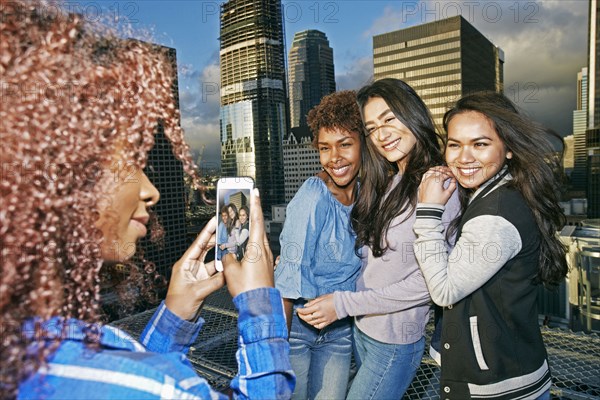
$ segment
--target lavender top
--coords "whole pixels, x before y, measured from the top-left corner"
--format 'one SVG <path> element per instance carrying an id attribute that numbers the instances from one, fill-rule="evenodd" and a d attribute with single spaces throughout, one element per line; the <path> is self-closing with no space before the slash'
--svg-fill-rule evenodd
<path id="1" fill-rule="evenodd" d="M 363 258 L 359 277 L 356 284 L 356 291 L 339 291 L 334 293 L 334 301 L 337 314 L 340 319 L 349 315 L 355 317 L 355 323 L 360 330 L 372 338 L 381 342 L 396 344 L 407 344 L 416 342 L 423 336 L 429 317 L 430 296 L 412 247 L 416 237 L 412 229 L 416 218 L 415 212 L 405 221 L 406 216 L 411 210 L 392 219 L 386 238 L 389 248 L 382 257 L 375 258 L 370 248 L 366 245 L 362 250 Z M 456 191 L 446 205 L 442 220 L 445 228 L 460 210 L 460 207 Z M 401 176 L 395 175 L 387 194 L 400 182 Z"/>

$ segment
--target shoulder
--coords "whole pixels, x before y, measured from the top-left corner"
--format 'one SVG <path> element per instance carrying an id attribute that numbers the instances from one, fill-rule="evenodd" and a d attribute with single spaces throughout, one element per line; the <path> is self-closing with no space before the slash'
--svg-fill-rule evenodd
<path id="1" fill-rule="evenodd" d="M 471 218 L 486 215 L 492 215 L 500 217 L 516 227 L 519 231 L 527 232 L 537 227 L 534 216 L 523 195 L 516 187 L 508 183 L 496 189 L 489 193 L 481 199 L 468 207 L 467 212 Z"/>
<path id="2" fill-rule="evenodd" d="M 325 183 L 318 177 L 314 176 L 307 179 L 300 188 L 291 201 L 290 205 L 297 202 L 301 202 L 302 205 L 306 207 L 310 204 L 315 204 L 329 202 L 332 196 Z"/>

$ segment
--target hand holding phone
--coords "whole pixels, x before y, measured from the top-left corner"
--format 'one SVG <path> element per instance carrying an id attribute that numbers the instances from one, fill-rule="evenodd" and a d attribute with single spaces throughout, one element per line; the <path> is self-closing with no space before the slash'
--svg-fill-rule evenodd
<path id="1" fill-rule="evenodd" d="M 223 271 L 222 259 L 225 255 L 232 254 L 240 261 L 243 257 L 245 252 L 250 230 L 250 211 L 251 213 L 250 200 L 251 192 L 254 187 L 254 182 L 252 178 L 248 177 L 225 177 L 220 179 L 217 183 L 216 211 L 218 224 L 216 232 L 215 267 L 217 271 Z"/>

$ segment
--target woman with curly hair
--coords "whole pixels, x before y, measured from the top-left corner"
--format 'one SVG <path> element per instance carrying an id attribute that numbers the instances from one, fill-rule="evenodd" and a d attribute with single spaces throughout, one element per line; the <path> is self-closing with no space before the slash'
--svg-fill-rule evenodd
<path id="1" fill-rule="evenodd" d="M 285 223 L 280 237 L 281 259 L 276 271 L 276 286 L 284 296 L 288 325 L 290 329 L 290 360 L 298 381 L 293 399 L 336 399 L 345 398 L 349 376 L 352 350 L 352 322 L 348 317 L 326 327 L 314 327 L 299 318 L 297 313 L 309 299 L 338 290 L 354 290 L 360 267 L 360 260 L 354 251 L 355 235 L 350 225 L 350 214 L 358 189 L 358 176 L 361 165 L 361 149 L 364 142 L 362 122 L 353 91 L 342 91 L 324 97 L 318 106 L 308 113 L 308 122 L 314 136 L 313 144 L 318 149 L 323 170 L 313 177 L 306 180 L 287 207 Z"/>
<path id="2" fill-rule="evenodd" d="M 287 358 L 287 335 L 280 295 L 273 288 L 271 255 L 263 240 L 264 232 L 259 200 L 253 195 L 253 230 L 250 235 L 253 249 L 262 251 L 265 257 L 254 257 L 255 263 L 230 261 L 222 275 L 203 262 L 217 222 L 213 218 L 192 246 L 174 266 L 166 299 L 159 307 L 138 342 L 121 331 L 102 324 L 99 299 L 101 269 L 117 263 L 129 264 L 132 279 L 153 273 L 145 262 L 139 270 L 130 262 L 137 249 L 136 241 L 147 234 L 150 208 L 159 200 L 159 194 L 143 172 L 159 122 L 188 174 L 198 182 L 180 126 L 174 98 L 171 64 L 161 51 L 140 41 L 120 40 L 101 26 L 91 26 L 78 15 L 64 14 L 40 1 L 2 1 L 0 14 L 0 78 L 3 93 L 0 121 L 2 175 L 0 182 L 0 237 L 2 260 L 0 278 L 0 311 L 2 326 L 0 389 L 1 398 L 149 398 L 216 397 L 205 380 L 198 377 L 185 356 L 204 322 L 196 317 L 205 296 L 223 285 L 225 277 L 240 313 L 240 374 L 231 384 L 240 397 L 270 397 L 291 395 L 293 380 Z M 260 332 L 253 328 L 267 324 L 271 328 Z"/>
<path id="3" fill-rule="evenodd" d="M 538 323 L 537 298 L 539 283 L 555 285 L 561 282 L 568 270 L 564 247 L 556 233 L 564 226 L 564 217 L 559 202 L 559 182 L 554 173 L 562 169 L 553 143 L 563 143 L 561 138 L 528 118 L 503 94 L 483 92 L 465 96 L 444 115 L 444 127 L 448 133 L 445 157 L 448 166 L 431 169 L 422 179 L 417 210 L 415 251 L 434 302 L 444 307 L 441 337 L 441 396 L 452 399 L 478 398 L 495 399 L 550 399 L 551 379 L 547 357 Z M 461 195 L 462 215 L 453 222 L 457 228 L 457 241 L 454 250 L 447 249 L 440 234 L 440 216 L 447 200 L 456 189 L 457 183 Z M 453 182 L 445 188 L 440 183 L 450 178 Z"/>
<path id="4" fill-rule="evenodd" d="M 356 246 L 363 263 L 357 283 L 356 291 L 340 290 L 313 300 L 298 312 L 301 318 L 320 329 L 341 318 L 354 317 L 355 360 L 358 370 L 347 395 L 347 399 L 400 399 L 410 384 L 420 364 L 425 344 L 425 327 L 429 319 L 430 299 L 428 290 L 412 250 L 412 244 L 416 238 L 412 230 L 417 202 L 417 193 L 421 177 L 429 168 L 442 164 L 442 153 L 430 114 L 422 100 L 410 86 L 401 80 L 388 78 L 376 81 L 360 89 L 357 95 L 367 138 L 363 158 L 361 189 L 351 214 L 352 225 L 357 235 Z M 444 214 L 443 220 L 447 226 L 459 210 L 458 197 L 454 196 Z"/>

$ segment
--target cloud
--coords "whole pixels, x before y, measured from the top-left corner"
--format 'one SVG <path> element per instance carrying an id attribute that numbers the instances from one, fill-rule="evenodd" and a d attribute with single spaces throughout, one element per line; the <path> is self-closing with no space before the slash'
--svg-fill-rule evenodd
<path id="1" fill-rule="evenodd" d="M 572 113 L 576 105 L 576 75 L 587 63 L 587 2 L 575 1 L 540 1 L 519 3 L 497 2 L 502 5 L 502 17 L 496 22 L 490 19 L 480 18 L 473 21 L 474 25 L 495 44 L 501 47 L 505 54 L 504 76 L 505 82 L 505 94 L 536 119 L 565 136 L 572 133 Z"/>
<path id="2" fill-rule="evenodd" d="M 220 78 L 220 71 L 218 61 L 204 67 L 203 71 L 188 71 L 184 77 L 180 77 L 180 103 L 182 118 L 182 126 L 185 131 L 186 140 L 194 152 L 202 155 L 202 164 L 211 169 L 220 168 L 220 149 L 219 126 L 220 94 L 219 86 Z"/>
<path id="3" fill-rule="evenodd" d="M 396 6 L 385 7 L 381 15 L 362 36 L 379 34 L 454 16 L 460 14 L 493 43 L 501 48 L 505 54 L 504 76 L 505 94 L 542 123 L 567 136 L 572 130 L 572 112 L 575 107 L 576 91 L 576 75 L 587 63 L 587 26 L 588 2 L 576 0 L 511 2 L 510 1 L 449 1 L 403 2 Z"/>
<path id="4" fill-rule="evenodd" d="M 337 90 L 349 90 L 358 89 L 372 80 L 373 74 L 373 64 L 372 57 L 363 57 L 357 59 L 353 62 L 347 64 L 346 68 L 343 72 L 336 75 L 336 82 Z"/>

